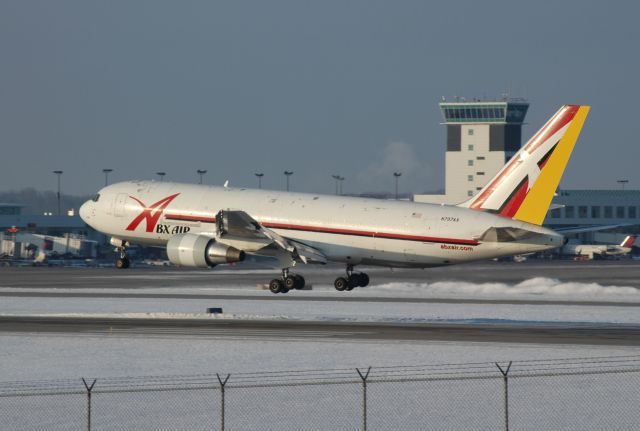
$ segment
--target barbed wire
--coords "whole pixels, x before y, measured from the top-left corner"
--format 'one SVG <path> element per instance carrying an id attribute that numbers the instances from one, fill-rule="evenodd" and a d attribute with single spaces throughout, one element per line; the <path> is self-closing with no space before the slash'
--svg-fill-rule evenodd
<path id="1" fill-rule="evenodd" d="M 539 376 L 553 376 L 583 374 L 604 374 L 618 372 L 640 372 L 640 355 L 620 355 L 618 356 L 605 356 L 532 359 L 514 361 L 510 373 L 514 377 Z M 496 362 L 463 362 L 459 363 L 441 363 L 410 365 L 392 365 L 372 366 L 370 378 L 372 382 L 442 379 L 453 379 L 457 380 L 499 377 Z M 261 387 L 289 385 L 333 384 L 359 382 L 355 368 L 337 368 L 333 369 L 308 369 L 242 372 L 229 374 L 228 387 Z M 201 373 L 186 375 L 153 375 L 98 378 L 94 392 L 122 392 L 127 391 L 219 388 L 217 373 Z M 82 393 L 84 389 L 80 378 L 72 379 L 22 380 L 0 382 L 0 396 L 35 394 L 70 393 Z M 504 360 L 497 363 L 509 363 Z"/>

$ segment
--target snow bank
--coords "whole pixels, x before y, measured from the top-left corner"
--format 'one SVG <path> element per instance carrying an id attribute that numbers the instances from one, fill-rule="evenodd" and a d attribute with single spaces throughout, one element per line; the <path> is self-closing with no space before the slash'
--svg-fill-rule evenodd
<path id="1" fill-rule="evenodd" d="M 412 294 L 418 296 L 441 297 L 511 297 L 524 297 L 540 299 L 612 300 L 640 300 L 640 290 L 633 287 L 621 286 L 608 286 L 595 283 L 563 282 L 557 279 L 541 277 L 536 277 L 514 285 L 502 283 L 477 283 L 450 281 L 446 282 L 424 283 L 391 283 L 376 285 L 366 289 L 361 289 L 358 293 L 367 294 L 380 292 L 386 294 L 390 293 L 405 296 Z"/>

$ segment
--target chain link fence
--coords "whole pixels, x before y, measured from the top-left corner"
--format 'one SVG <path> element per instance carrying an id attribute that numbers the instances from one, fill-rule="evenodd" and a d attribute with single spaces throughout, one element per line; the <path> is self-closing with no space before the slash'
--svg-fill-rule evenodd
<path id="1" fill-rule="evenodd" d="M 492 363 L 433 364 L 427 365 L 376 367 L 359 369 L 310 370 L 178 376 L 154 376 L 98 379 L 56 380 L 0 383 L 0 429 L 5 430 L 267 430 L 414 430 L 418 429 L 463 430 L 629 430 L 640 429 L 640 355 L 581 358 Z"/>

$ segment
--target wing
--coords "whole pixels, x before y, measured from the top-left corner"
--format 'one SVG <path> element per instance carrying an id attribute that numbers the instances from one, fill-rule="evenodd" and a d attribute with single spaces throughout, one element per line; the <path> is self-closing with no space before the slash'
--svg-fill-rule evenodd
<path id="1" fill-rule="evenodd" d="M 234 210 L 220 210 L 216 217 L 217 235 L 220 242 L 233 246 L 248 253 L 289 258 L 294 262 L 326 264 L 327 260 L 323 253 L 312 247 L 297 241 L 286 238 L 263 226 L 244 211 Z"/>

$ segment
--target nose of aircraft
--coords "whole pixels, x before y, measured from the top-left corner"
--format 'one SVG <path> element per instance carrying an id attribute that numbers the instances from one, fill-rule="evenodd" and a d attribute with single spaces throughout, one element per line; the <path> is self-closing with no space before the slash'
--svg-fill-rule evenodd
<path id="1" fill-rule="evenodd" d="M 79 209 L 79 214 L 82 220 L 86 222 L 90 219 L 91 213 L 91 208 L 92 202 L 90 201 L 86 201 Z"/>

